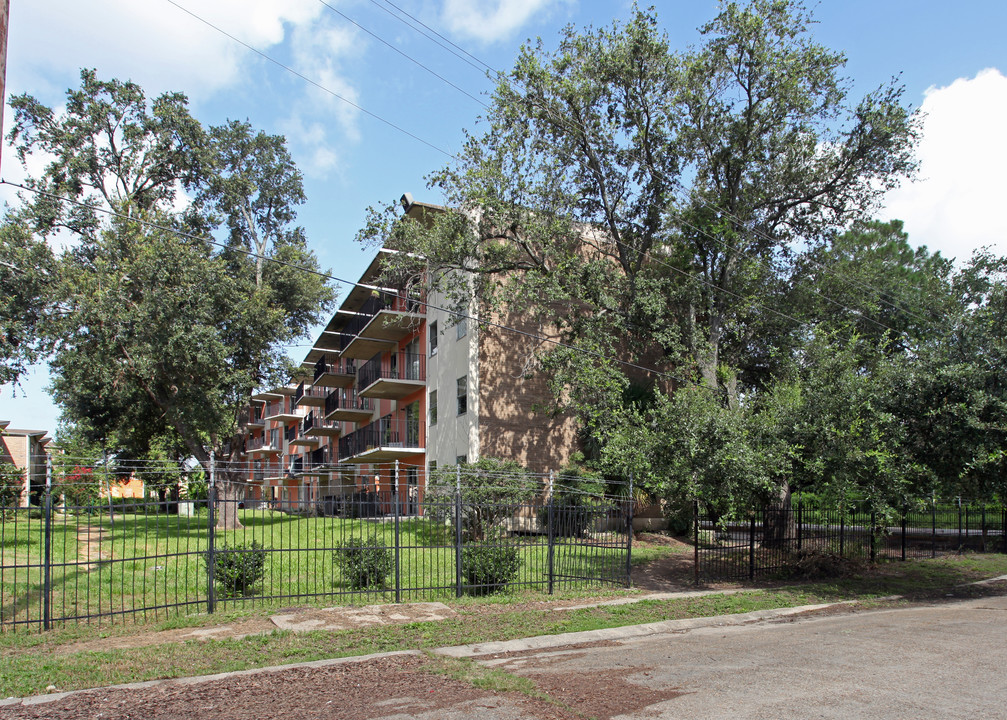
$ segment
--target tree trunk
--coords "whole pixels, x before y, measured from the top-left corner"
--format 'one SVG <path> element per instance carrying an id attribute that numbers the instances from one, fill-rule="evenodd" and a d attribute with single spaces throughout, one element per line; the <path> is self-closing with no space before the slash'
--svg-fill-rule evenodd
<path id="1" fill-rule="evenodd" d="M 792 494 L 789 482 L 784 482 L 779 490 L 779 494 L 766 509 L 763 533 L 763 547 L 785 547 L 796 538 L 796 521 L 791 507 L 792 501 Z"/>
<path id="2" fill-rule="evenodd" d="M 216 480 L 217 500 L 215 507 L 216 517 L 216 530 L 232 530 L 244 528 L 239 519 L 238 505 L 240 501 L 244 499 L 242 479 L 239 473 L 218 471 Z"/>

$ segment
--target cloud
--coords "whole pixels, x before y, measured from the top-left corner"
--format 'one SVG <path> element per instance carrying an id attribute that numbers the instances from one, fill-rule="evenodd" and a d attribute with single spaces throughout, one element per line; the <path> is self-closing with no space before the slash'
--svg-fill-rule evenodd
<path id="1" fill-rule="evenodd" d="M 445 0 L 442 16 L 444 24 L 454 33 L 476 39 L 484 43 L 490 43 L 510 38 L 511 34 L 523 25 L 535 14 L 555 3 L 555 0 Z"/>
<path id="2" fill-rule="evenodd" d="M 1007 215 L 1002 210 L 1004 186 L 1003 173 L 1007 163 L 1007 135 L 1003 127 L 1003 119 L 1007 114 L 1007 79 L 998 69 L 985 69 L 972 78 L 958 78 L 950 86 L 927 89 L 920 109 L 926 114 L 918 155 L 920 162 L 920 180 L 890 192 L 884 202 L 888 217 L 902 219 L 913 243 L 965 262 L 978 247 L 989 246 L 1000 254 L 1007 254 Z"/>
<path id="3" fill-rule="evenodd" d="M 81 67 L 97 67 L 101 76 L 133 79 L 152 95 L 168 90 L 184 89 L 194 100 L 210 96 L 219 89 L 242 82 L 257 59 L 248 49 L 166 1 L 134 0 L 36 0 L 13 3 L 11 10 L 8 78 L 16 92 L 27 90 L 38 96 L 65 89 L 52 87 L 56 75 Z M 290 28 L 309 26 L 324 9 L 316 0 L 215 0 L 209 3 L 192 0 L 177 0 L 179 6 L 186 8 L 248 45 L 264 51 L 285 41 Z"/>

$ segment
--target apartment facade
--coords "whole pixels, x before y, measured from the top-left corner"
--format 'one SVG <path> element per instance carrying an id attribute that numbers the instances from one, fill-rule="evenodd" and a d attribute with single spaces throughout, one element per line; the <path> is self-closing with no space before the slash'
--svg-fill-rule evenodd
<path id="1" fill-rule="evenodd" d="M 378 286 L 383 261 L 391 251 L 382 248 L 315 341 L 292 384 L 251 397 L 245 444 L 249 468 L 249 500 L 300 510 L 318 507 L 329 509 L 347 495 L 365 493 L 386 504 L 395 483 L 410 505 L 422 499 L 426 479 L 435 467 L 475 461 L 484 456 L 512 459 L 540 473 L 561 468 L 576 448 L 576 427 L 572 417 L 541 414 L 535 407 L 549 398 L 545 382 L 525 371 L 538 340 L 499 328 L 504 325 L 532 331 L 517 318 L 494 318 L 494 327 L 481 326 L 474 317 L 461 317 L 447 311 L 443 297 L 413 298 L 401 289 Z M 406 209 L 411 218 L 436 207 L 410 202 Z"/>
<path id="2" fill-rule="evenodd" d="M 0 421 L 0 463 L 8 463 L 13 465 L 23 473 L 23 483 L 18 502 L 19 506 L 26 507 L 31 503 L 33 491 L 37 497 L 44 487 L 46 479 L 46 466 L 51 440 L 46 431 L 12 428 L 9 421 Z"/>

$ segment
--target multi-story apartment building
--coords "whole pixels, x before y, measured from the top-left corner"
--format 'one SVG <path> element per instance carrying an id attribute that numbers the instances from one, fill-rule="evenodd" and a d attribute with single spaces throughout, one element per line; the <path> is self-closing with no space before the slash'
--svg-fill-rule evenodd
<path id="1" fill-rule="evenodd" d="M 33 494 L 38 497 L 45 485 L 46 475 L 46 461 L 49 454 L 49 445 L 51 440 L 46 431 L 10 428 L 10 421 L 0 421 L 0 463 L 8 463 L 13 465 L 23 473 L 23 485 L 18 502 L 23 508 L 30 504 Z"/>
<path id="2" fill-rule="evenodd" d="M 574 419 L 535 412 L 535 407 L 549 397 L 543 379 L 529 376 L 524 367 L 538 341 L 500 327 L 521 324 L 517 318 L 495 318 L 493 327 L 482 326 L 472 317 L 458 317 L 444 308 L 440 298 L 413 298 L 401 289 L 376 286 L 384 260 L 391 251 L 382 248 L 326 326 L 302 363 L 302 374 L 289 386 L 253 396 L 250 403 L 246 452 L 250 464 L 251 500 L 271 501 L 296 509 L 332 502 L 350 493 L 367 492 L 386 498 L 394 481 L 411 503 L 420 499 L 430 469 L 491 456 L 516 460 L 535 472 L 559 469 L 577 446 Z M 409 201 L 406 216 L 415 217 L 436 207 Z"/>

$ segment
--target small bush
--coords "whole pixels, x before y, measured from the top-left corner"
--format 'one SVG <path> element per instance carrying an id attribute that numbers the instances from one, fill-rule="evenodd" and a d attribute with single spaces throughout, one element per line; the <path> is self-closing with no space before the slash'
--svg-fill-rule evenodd
<path id="1" fill-rule="evenodd" d="M 386 580 L 393 567 L 393 557 L 388 548 L 375 544 L 361 544 L 348 546 L 335 550 L 333 561 L 349 584 L 350 588 L 356 590 L 368 589 L 373 587 L 383 589 L 386 585 Z"/>
<path id="2" fill-rule="evenodd" d="M 260 543 L 253 541 L 250 546 L 241 544 L 229 548 L 225 543 L 215 550 L 213 560 L 213 574 L 216 591 L 220 596 L 245 596 L 253 594 L 253 587 L 265 577 L 266 552 Z M 209 571 L 211 563 L 210 553 L 206 553 L 205 560 Z"/>
<path id="3" fill-rule="evenodd" d="M 468 591 L 473 594 L 486 594 L 498 591 L 506 584 L 513 581 L 517 576 L 520 565 L 520 560 L 517 547 L 512 545 L 495 546 L 479 545 L 466 545 L 462 551 L 462 562 L 463 574 Z"/>

